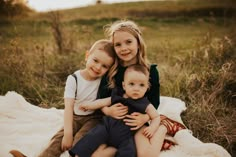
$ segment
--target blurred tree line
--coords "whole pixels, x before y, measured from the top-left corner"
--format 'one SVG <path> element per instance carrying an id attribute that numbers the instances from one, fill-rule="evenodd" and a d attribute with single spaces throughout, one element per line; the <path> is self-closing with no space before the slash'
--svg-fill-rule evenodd
<path id="1" fill-rule="evenodd" d="M 25 15 L 30 12 L 34 12 L 34 10 L 27 5 L 27 1 L 25 0 L 0 0 L 0 16 L 3 17 L 13 17 L 17 15 Z"/>

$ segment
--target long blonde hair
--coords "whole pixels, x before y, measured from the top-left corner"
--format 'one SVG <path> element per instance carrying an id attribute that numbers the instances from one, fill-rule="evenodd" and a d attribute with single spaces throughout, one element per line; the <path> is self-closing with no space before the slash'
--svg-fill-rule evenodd
<path id="1" fill-rule="evenodd" d="M 149 63 L 146 56 L 146 45 L 143 39 L 141 30 L 140 30 L 138 26 L 135 22 L 128 20 L 120 20 L 111 24 L 105 25 L 104 28 L 104 32 L 107 37 L 113 42 L 114 40 L 114 33 L 117 31 L 123 31 L 127 32 L 131 34 L 137 39 L 139 47 L 138 49 L 137 58 L 137 64 L 140 64 L 148 68 L 149 70 Z M 115 83 L 114 76 L 116 75 L 117 71 L 117 66 L 116 68 L 112 70 L 108 76 L 109 83 L 109 87 L 111 88 L 115 87 Z M 118 67 L 118 64 L 117 65 Z"/>

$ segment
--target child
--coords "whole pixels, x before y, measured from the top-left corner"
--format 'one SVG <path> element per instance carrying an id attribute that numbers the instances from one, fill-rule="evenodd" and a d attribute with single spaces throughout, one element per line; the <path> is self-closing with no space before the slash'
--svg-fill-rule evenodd
<path id="1" fill-rule="evenodd" d="M 120 102 L 128 106 L 128 114 L 131 114 L 136 111 L 136 112 L 147 113 L 151 120 L 151 124 L 147 127 L 145 129 L 143 133 L 147 138 L 151 138 L 157 129 L 159 125 L 160 119 L 156 110 L 152 104 L 148 101 L 147 97 L 144 96 L 149 87 L 149 72 L 146 67 L 141 65 L 136 64 L 128 67 L 124 73 L 123 89 L 118 87 L 113 89 L 111 97 L 111 103 L 115 104 Z M 123 156 L 136 157 L 136 152 L 135 145 L 133 136 L 135 131 L 131 131 L 129 126 L 125 125 L 124 120 L 117 119 L 107 116 L 103 120 L 103 124 L 99 124 L 81 139 L 69 152 L 73 156 L 77 155 L 80 157 L 90 157 L 94 151 L 98 148 L 99 145 L 105 143 L 114 147 L 118 148 L 117 156 Z M 86 110 L 91 109 L 97 109 L 101 106 L 92 105 L 90 104 L 88 105 L 82 105 Z M 130 150 L 128 151 L 122 151 L 124 150 Z"/>
<path id="2" fill-rule="evenodd" d="M 92 111 L 86 111 L 80 110 L 78 105 L 83 102 L 90 102 L 95 100 L 97 96 L 98 89 L 102 76 L 107 72 L 109 73 L 109 69 L 116 65 L 116 55 L 112 43 L 108 40 L 102 39 L 95 42 L 89 51 L 89 55 L 87 57 L 86 68 L 79 70 L 74 73 L 76 76 L 77 82 L 73 76 L 69 75 L 67 79 L 65 88 L 64 97 L 65 106 L 64 115 L 64 128 L 57 133 L 52 139 L 49 145 L 38 157 L 59 157 L 62 153 L 62 152 L 71 148 L 73 144 L 73 140 L 75 144 L 79 138 L 98 123 L 100 116 Z"/>

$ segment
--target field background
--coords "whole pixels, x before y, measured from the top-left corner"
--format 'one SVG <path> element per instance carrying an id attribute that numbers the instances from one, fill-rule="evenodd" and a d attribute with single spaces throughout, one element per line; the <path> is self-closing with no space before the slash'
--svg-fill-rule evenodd
<path id="1" fill-rule="evenodd" d="M 166 96 L 176 97 L 186 102 L 187 110 L 182 116 L 185 123 L 193 132 L 194 136 L 205 142 L 215 142 L 227 149 L 230 154 L 236 154 L 236 98 L 236 54 L 235 50 L 236 36 L 236 3 L 232 0 L 227 0 L 223 1 L 217 0 L 188 0 L 184 1 L 158 1 L 125 3 L 115 4 L 102 4 L 80 8 L 65 10 L 43 13 L 31 12 L 27 14 L 16 16 L 0 17 L 0 94 L 5 95 L 7 91 L 15 91 L 22 95 L 30 102 L 35 105 L 48 108 L 50 107 L 63 108 L 63 97 L 64 87 L 67 76 L 76 70 L 84 67 L 84 62 L 85 51 L 89 49 L 93 42 L 104 37 L 103 26 L 120 19 L 127 19 L 135 21 L 141 27 L 147 46 L 149 60 L 153 63 L 157 64 L 160 75 L 161 91 L 161 95 Z"/>

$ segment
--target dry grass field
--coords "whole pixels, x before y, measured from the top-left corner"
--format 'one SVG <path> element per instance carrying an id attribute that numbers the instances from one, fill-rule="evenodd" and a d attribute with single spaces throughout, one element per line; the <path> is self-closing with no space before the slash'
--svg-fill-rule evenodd
<path id="1" fill-rule="evenodd" d="M 230 0 L 225 1 L 209 0 L 205 1 L 201 0 L 197 1 L 189 0 L 187 1 L 159 1 L 111 4 L 103 4 L 74 9 L 43 13 L 33 13 L 23 16 L 0 18 L 0 92 L 2 96 L 8 91 L 15 91 L 21 94 L 29 101 L 33 104 L 44 107 L 52 107 L 63 108 L 63 94 L 65 82 L 67 75 L 84 66 L 84 58 L 85 52 L 96 39 L 104 38 L 103 30 L 103 26 L 119 19 L 129 19 L 134 21 L 141 26 L 146 43 L 148 47 L 148 57 L 151 62 L 158 64 L 158 69 L 160 74 L 161 90 L 161 95 L 176 97 L 181 99 L 187 103 L 187 111 L 183 113 L 183 120 L 192 131 L 194 135 L 205 142 L 214 142 L 219 144 L 226 148 L 232 155 L 236 153 L 236 64 L 236 54 L 235 50 L 236 36 L 236 3 Z"/>

